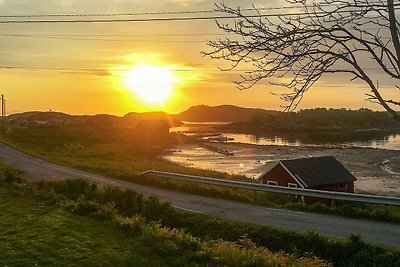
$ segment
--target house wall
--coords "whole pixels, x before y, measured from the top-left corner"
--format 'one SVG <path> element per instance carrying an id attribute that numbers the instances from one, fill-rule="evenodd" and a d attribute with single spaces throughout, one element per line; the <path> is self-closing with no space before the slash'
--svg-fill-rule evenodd
<path id="1" fill-rule="evenodd" d="M 341 183 L 326 185 L 311 187 L 313 189 L 329 191 L 336 191 L 343 192 L 354 193 L 354 181 L 350 181 L 352 182 Z M 346 186 L 346 189 L 340 189 Z"/>
<path id="2" fill-rule="evenodd" d="M 300 185 L 292 178 L 290 174 L 288 174 L 286 170 L 279 164 L 267 173 L 261 177 L 260 176 L 261 183 L 266 184 L 267 184 L 267 181 L 274 181 L 278 182 L 278 185 L 288 187 L 288 183 L 293 183 L 297 184 L 300 189 L 302 185 Z"/>
<path id="3" fill-rule="evenodd" d="M 334 191 L 341 192 L 354 193 L 354 180 L 350 182 L 342 183 L 326 185 L 311 187 L 310 189 L 322 190 L 327 191 Z M 323 198 L 311 197 L 306 197 L 305 196 L 304 201 L 309 204 L 318 203 L 323 203 L 327 205 L 331 205 L 335 202 L 332 200 Z M 344 190 L 340 190 L 340 188 L 344 188 L 342 187 L 346 185 L 348 187 Z"/>

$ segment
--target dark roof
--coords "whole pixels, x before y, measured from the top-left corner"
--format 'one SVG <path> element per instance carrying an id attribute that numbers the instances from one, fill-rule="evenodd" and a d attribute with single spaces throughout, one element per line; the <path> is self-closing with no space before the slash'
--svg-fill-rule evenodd
<path id="1" fill-rule="evenodd" d="M 303 182 L 306 187 L 311 187 L 323 185 L 334 184 L 352 181 L 355 181 L 356 179 L 335 157 L 331 156 L 325 156 L 323 157 L 319 157 L 305 158 L 289 160 L 281 160 L 280 163 L 295 177 Z"/>
<path id="2" fill-rule="evenodd" d="M 161 127 L 167 129 L 168 129 L 171 127 L 167 121 L 163 119 L 141 119 L 143 120 L 139 120 L 136 125 L 136 128 L 152 128 L 157 129 Z"/>

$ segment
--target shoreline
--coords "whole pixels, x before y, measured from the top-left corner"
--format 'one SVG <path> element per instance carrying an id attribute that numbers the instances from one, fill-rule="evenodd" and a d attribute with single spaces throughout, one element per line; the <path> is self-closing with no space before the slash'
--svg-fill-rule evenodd
<path id="1" fill-rule="evenodd" d="M 184 145 L 176 146 L 171 154 L 165 156 L 164 159 L 186 166 L 203 169 L 208 169 L 242 175 L 255 179 L 266 169 L 269 163 L 277 160 L 321 156 L 334 156 L 358 179 L 355 183 L 355 192 L 389 196 L 400 197 L 400 150 L 394 150 L 377 148 L 338 146 L 315 146 L 265 145 L 261 145 L 238 143 L 212 143 L 213 147 L 233 152 L 234 156 L 225 156 L 215 152 L 209 151 L 196 145 Z"/>

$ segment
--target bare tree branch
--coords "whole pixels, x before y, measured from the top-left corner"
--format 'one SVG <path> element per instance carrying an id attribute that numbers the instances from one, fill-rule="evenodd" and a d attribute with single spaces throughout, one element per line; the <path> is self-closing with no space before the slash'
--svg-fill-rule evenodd
<path id="1" fill-rule="evenodd" d="M 263 80 L 269 80 L 270 84 L 282 86 L 288 88 L 291 92 L 280 94 L 281 99 L 288 103 L 283 107 L 289 111 L 295 109 L 302 99 L 305 93 L 325 74 L 347 73 L 354 77 L 350 80 L 358 79 L 364 81 L 372 92 L 367 94 L 369 100 L 378 103 L 390 113 L 396 120 L 400 121 L 400 115 L 393 107 L 399 107 L 400 100 L 384 99 L 378 86 L 373 83 L 373 75 L 368 70 L 371 65 L 380 70 L 380 74 L 385 76 L 398 83 L 400 79 L 400 25 L 395 13 L 396 7 L 400 7 L 400 3 L 396 3 L 392 0 L 326 0 L 308 3 L 307 0 L 286 0 L 296 11 L 296 15 L 284 14 L 275 17 L 265 16 L 255 6 L 253 12 L 243 11 L 239 8 L 233 8 L 223 3 L 215 5 L 217 10 L 237 17 L 232 23 L 217 21 L 218 27 L 227 33 L 233 34 L 235 37 L 209 42 L 211 50 L 203 54 L 215 59 L 222 59 L 232 63 L 230 67 L 223 70 L 231 70 L 236 68 L 240 65 L 250 66 L 253 70 L 244 72 L 235 83 L 240 90 L 248 89 Z"/>

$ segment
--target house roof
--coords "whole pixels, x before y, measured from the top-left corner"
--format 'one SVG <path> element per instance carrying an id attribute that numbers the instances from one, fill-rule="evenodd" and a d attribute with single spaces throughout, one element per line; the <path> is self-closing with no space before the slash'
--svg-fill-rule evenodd
<path id="1" fill-rule="evenodd" d="M 355 181 L 356 179 L 335 157 L 331 156 L 325 156 L 323 157 L 318 157 L 306 158 L 287 160 L 281 160 L 274 165 L 269 168 L 266 172 L 260 176 L 260 178 L 264 175 L 270 171 L 276 166 L 280 164 L 289 172 L 292 177 L 294 176 L 300 182 L 306 187 L 311 187 L 330 184 L 334 184 L 352 181 Z"/>
<path id="2" fill-rule="evenodd" d="M 136 128 L 145 127 L 155 128 L 164 127 L 170 129 L 168 128 L 172 128 L 171 127 L 167 121 L 163 119 L 142 119 L 138 121 L 137 120 Z"/>

